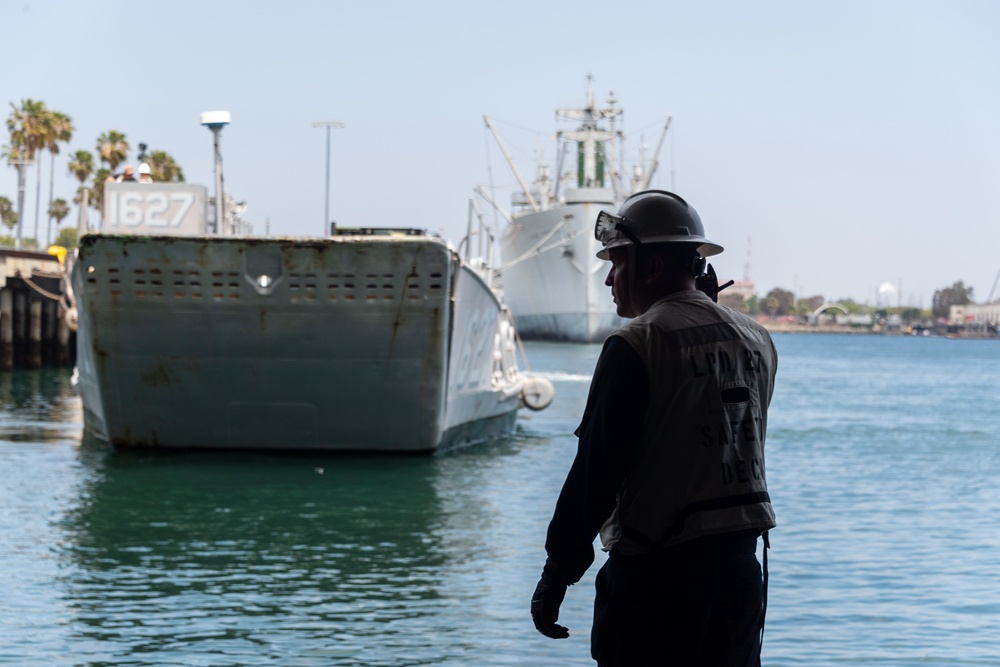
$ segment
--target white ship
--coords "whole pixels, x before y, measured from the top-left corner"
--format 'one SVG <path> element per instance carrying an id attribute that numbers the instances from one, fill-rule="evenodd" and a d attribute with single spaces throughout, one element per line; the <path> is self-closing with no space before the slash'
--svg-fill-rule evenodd
<path id="1" fill-rule="evenodd" d="M 209 219 L 208 196 L 204 187 L 181 184 L 107 183 L 103 232 L 84 235 L 71 273 L 78 320 L 77 387 L 82 397 L 86 428 L 113 445 L 188 448 L 426 452 L 510 433 L 520 406 L 544 407 L 552 397 L 550 382 L 530 378 L 518 367 L 514 329 L 508 312 L 493 288 L 488 262 L 460 256 L 454 247 L 437 236 L 410 229 L 343 229 L 327 238 L 265 238 L 243 234 L 232 214 L 217 206 L 216 225 Z"/>
<path id="2" fill-rule="evenodd" d="M 484 117 L 522 190 L 513 195 L 508 216 L 480 186 L 477 193 L 508 218 L 501 235 L 501 273 L 505 299 L 523 338 L 579 342 L 599 342 L 622 324 L 605 281 L 609 265 L 595 257 L 601 245 L 594 237 L 594 223 L 601 209 L 615 210 L 630 193 L 647 188 L 658 164 L 655 154 L 649 166 L 636 165 L 627 185 L 622 172 L 624 134 L 619 127 L 622 113 L 612 92 L 606 108 L 596 108 L 592 88 L 588 85 L 586 105 L 584 109 L 558 109 L 557 118 L 575 124 L 575 129 L 557 132 L 557 165 L 554 179 L 548 166 L 541 165 L 531 187 L 523 179 L 488 117 Z M 658 154 L 670 122 L 668 118 L 657 149 Z M 564 167 L 567 160 L 577 165 L 575 170 Z"/>

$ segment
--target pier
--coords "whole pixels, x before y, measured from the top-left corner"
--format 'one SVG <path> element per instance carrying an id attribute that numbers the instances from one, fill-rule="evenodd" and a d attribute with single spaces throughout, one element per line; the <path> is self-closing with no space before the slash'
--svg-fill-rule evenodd
<path id="1" fill-rule="evenodd" d="M 68 366 L 75 362 L 75 333 L 67 318 L 68 307 L 62 279 L 63 267 L 57 257 L 44 252 L 0 248 L 0 373 L 17 368 L 37 369 L 46 366 Z"/>

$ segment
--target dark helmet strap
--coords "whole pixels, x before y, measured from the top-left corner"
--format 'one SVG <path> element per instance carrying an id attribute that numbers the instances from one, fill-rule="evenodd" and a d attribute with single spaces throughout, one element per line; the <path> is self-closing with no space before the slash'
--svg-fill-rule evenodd
<path id="1" fill-rule="evenodd" d="M 637 236 L 624 224 L 621 222 L 617 222 L 615 225 L 615 229 L 619 231 L 628 239 L 635 245 L 640 245 L 641 243 Z"/>

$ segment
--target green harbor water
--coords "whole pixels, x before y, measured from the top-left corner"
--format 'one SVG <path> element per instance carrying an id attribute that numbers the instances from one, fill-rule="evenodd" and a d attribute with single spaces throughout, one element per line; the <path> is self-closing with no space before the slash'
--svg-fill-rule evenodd
<path id="1" fill-rule="evenodd" d="M 552 506 L 575 450 L 574 436 L 599 345 L 527 344 L 532 368 L 555 384 L 554 405 L 540 413 L 523 412 L 511 438 L 431 456 L 343 456 L 186 452 L 116 451 L 83 436 L 81 408 L 65 369 L 0 373 L 0 553 L 6 574 L 0 606 L 0 664 L 73 666 L 260 665 L 588 665 L 593 578 L 603 553 L 582 582 L 569 590 L 561 619 L 573 633 L 568 641 L 545 640 L 532 628 L 527 603 L 544 559 L 542 544 Z M 764 665 L 891 665 L 895 666 L 1000 665 L 1000 347 L 996 341 L 778 335 L 779 377 L 768 433 L 768 477 L 780 525 L 772 534 L 770 595 Z"/>

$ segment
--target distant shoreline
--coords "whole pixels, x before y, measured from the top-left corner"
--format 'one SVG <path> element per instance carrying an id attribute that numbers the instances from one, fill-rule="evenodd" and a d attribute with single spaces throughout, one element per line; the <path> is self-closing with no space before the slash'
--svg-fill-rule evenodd
<path id="1" fill-rule="evenodd" d="M 771 333 L 791 333 L 814 334 L 843 334 L 848 335 L 871 334 L 883 335 L 887 332 L 879 331 L 874 331 L 870 328 L 858 327 L 853 327 L 849 325 L 822 325 L 791 323 L 786 322 L 763 321 L 759 322 Z"/>
<path id="2" fill-rule="evenodd" d="M 853 327 L 849 325 L 826 324 L 822 325 L 787 322 L 758 321 L 771 333 L 810 334 L 870 335 L 883 336 L 897 336 L 920 337 L 929 336 L 956 339 L 981 340 L 994 340 L 999 337 L 995 334 L 983 334 L 979 332 L 960 332 L 928 331 L 928 333 L 911 333 L 897 329 L 889 330 L 860 327 Z"/>

